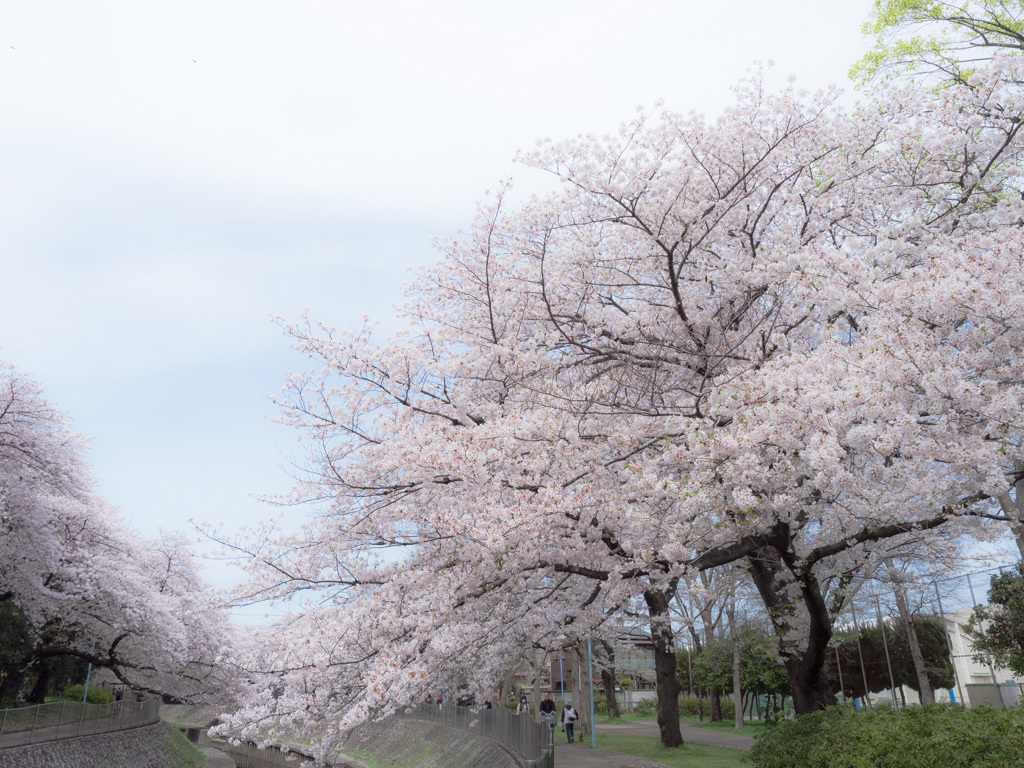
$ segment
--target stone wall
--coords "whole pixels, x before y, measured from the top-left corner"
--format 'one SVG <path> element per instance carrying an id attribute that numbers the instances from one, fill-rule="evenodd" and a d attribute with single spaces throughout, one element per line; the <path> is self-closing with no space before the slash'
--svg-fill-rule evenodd
<path id="1" fill-rule="evenodd" d="M 189 765 L 188 754 L 182 744 L 183 739 L 166 724 L 158 723 L 151 726 L 135 729 L 0 750 L 0 768 L 174 768 L 180 765 Z"/>

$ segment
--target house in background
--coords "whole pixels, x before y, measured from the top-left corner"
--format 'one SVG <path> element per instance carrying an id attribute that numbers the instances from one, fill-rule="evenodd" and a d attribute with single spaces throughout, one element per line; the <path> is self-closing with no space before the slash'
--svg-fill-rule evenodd
<path id="1" fill-rule="evenodd" d="M 655 666 L 654 645 L 649 635 L 637 629 L 623 633 L 616 637 L 613 647 L 615 658 L 614 664 L 617 695 L 622 706 L 629 706 L 642 699 L 655 697 Z M 585 659 L 578 659 L 574 653 L 548 653 L 545 666 L 548 671 L 550 683 L 545 689 L 551 691 L 553 698 L 558 699 L 562 697 L 563 692 L 572 692 L 579 680 L 586 681 Z M 600 675 L 601 656 L 599 651 L 595 649 L 594 681 L 595 691 L 602 690 Z M 630 680 L 629 691 L 621 690 L 621 680 Z"/>

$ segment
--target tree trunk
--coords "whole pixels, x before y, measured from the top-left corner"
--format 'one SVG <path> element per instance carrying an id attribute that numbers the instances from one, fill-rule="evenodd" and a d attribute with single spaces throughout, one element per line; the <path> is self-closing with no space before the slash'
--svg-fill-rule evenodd
<path id="1" fill-rule="evenodd" d="M 545 656 L 541 650 L 534 650 L 532 656 L 532 685 L 530 699 L 531 712 L 535 720 L 539 720 L 539 707 L 542 699 L 541 682 L 542 673 L 544 666 Z"/>
<path id="2" fill-rule="evenodd" d="M 683 744 L 680 728 L 678 702 L 679 686 L 676 674 L 676 660 L 674 638 L 669 611 L 669 602 L 675 591 L 675 583 L 665 592 L 649 590 L 644 593 L 651 621 L 651 633 L 655 648 L 655 670 L 658 711 L 657 719 L 660 731 L 662 745 L 666 747 L 677 747 Z"/>
<path id="3" fill-rule="evenodd" d="M 920 702 L 923 705 L 935 703 L 934 691 L 928 678 L 927 669 L 916 630 L 914 617 L 909 608 L 903 586 L 899 581 L 899 575 L 895 570 L 890 559 L 886 559 L 886 563 L 892 584 L 898 611 L 906 633 L 910 653 L 918 683 Z"/>
<path id="4" fill-rule="evenodd" d="M 0 682 L 0 701 L 15 701 L 23 683 L 27 671 L 25 667 L 12 671 L 8 671 Z"/>
<path id="5" fill-rule="evenodd" d="M 614 719 L 620 719 L 621 715 L 618 705 L 616 694 L 615 661 L 614 647 L 605 641 L 601 641 L 603 649 L 606 655 L 607 659 L 601 671 L 601 676 L 605 694 L 608 717 Z"/>
<path id="6" fill-rule="evenodd" d="M 783 541 L 779 547 L 764 547 L 748 558 L 755 584 L 772 620 L 778 639 L 779 653 L 787 670 L 795 714 L 805 714 L 839 703 L 825 674 L 825 660 L 832 634 L 831 620 L 817 580 L 809 571 L 799 569 L 794 555 L 786 549 L 787 542 Z M 798 592 L 796 601 L 788 596 L 795 586 Z M 795 573 L 789 566 L 796 568 Z M 788 562 L 783 562 L 784 555 Z"/>
<path id="7" fill-rule="evenodd" d="M 710 722 L 722 722 L 723 718 L 721 704 L 721 691 L 717 690 L 711 690 L 709 695 L 710 705 Z"/>
<path id="8" fill-rule="evenodd" d="M 1011 499 L 1008 493 L 1002 493 L 997 497 L 1006 517 L 1015 521 L 1010 524 L 1011 533 L 1014 537 L 1022 558 L 1024 558 L 1024 477 L 1015 484 L 1015 499 Z M 1017 472 L 1024 472 L 1024 464 L 1015 461 L 1015 468 Z"/>
<path id="9" fill-rule="evenodd" d="M 574 661 L 577 665 L 578 674 L 574 674 L 574 687 L 573 704 L 578 714 L 576 729 L 577 738 L 580 740 L 591 733 L 592 727 L 591 721 L 590 682 L 588 670 L 587 643 L 582 641 L 574 649 Z"/>
<path id="10" fill-rule="evenodd" d="M 43 704 L 49 688 L 52 677 L 52 673 L 50 669 L 50 664 L 45 662 L 36 665 L 38 676 L 32 691 L 27 698 L 28 702 L 36 704 Z"/>
<path id="11" fill-rule="evenodd" d="M 734 728 L 738 730 L 742 729 L 744 721 L 744 702 L 741 687 L 740 675 L 741 667 L 741 650 L 739 630 L 736 621 L 735 598 L 734 593 L 729 606 L 728 616 L 729 620 L 733 654 L 732 667 L 734 714 Z"/>

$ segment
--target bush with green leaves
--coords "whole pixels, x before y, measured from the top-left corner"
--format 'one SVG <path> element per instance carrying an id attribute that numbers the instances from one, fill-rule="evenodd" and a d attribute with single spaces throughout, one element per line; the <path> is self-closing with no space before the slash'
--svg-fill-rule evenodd
<path id="1" fill-rule="evenodd" d="M 87 702 L 91 704 L 108 704 L 115 700 L 113 693 L 105 688 L 91 685 L 88 691 Z M 64 700 L 81 702 L 85 693 L 84 685 L 80 684 L 76 684 L 68 687 L 60 696 Z"/>
<path id="2" fill-rule="evenodd" d="M 700 699 L 697 697 L 679 697 L 679 711 L 681 716 L 694 717 L 698 717 L 700 713 Z M 735 705 L 731 698 L 722 697 L 721 702 L 722 715 L 724 720 L 735 719 Z M 710 718 L 710 699 L 704 696 L 703 703 L 703 710 L 705 718 Z"/>
<path id="3" fill-rule="evenodd" d="M 757 741 L 750 755 L 755 768 L 937 768 L 1020 768 L 1024 763 L 1024 708 L 996 709 L 986 705 L 971 710 L 952 704 L 898 709 L 878 708 L 857 710 L 844 705 L 801 716 L 769 728 Z"/>
<path id="4" fill-rule="evenodd" d="M 658 707 L 658 702 L 656 697 L 649 698 L 644 698 L 633 702 L 633 712 L 639 714 L 644 714 L 656 712 Z"/>

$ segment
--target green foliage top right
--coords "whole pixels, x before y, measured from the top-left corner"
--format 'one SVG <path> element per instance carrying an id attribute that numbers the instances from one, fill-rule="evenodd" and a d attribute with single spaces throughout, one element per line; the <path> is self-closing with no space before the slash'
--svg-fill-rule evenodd
<path id="1" fill-rule="evenodd" d="M 973 69 L 997 50 L 1024 50 L 1024 0 L 968 0 L 960 2 L 947 2 L 943 0 L 876 0 L 874 10 L 862 30 L 876 39 L 873 49 L 851 68 L 850 76 L 862 85 L 878 80 L 901 75 L 924 76 L 943 82 L 966 82 Z"/>
<path id="2" fill-rule="evenodd" d="M 997 663 L 1012 670 L 1019 675 L 1024 675 L 1024 562 L 1019 562 L 1014 570 L 999 574 L 992 578 L 988 594 L 990 605 L 976 608 L 972 615 L 968 630 L 973 637 L 975 649 L 981 654 L 990 654 Z"/>

